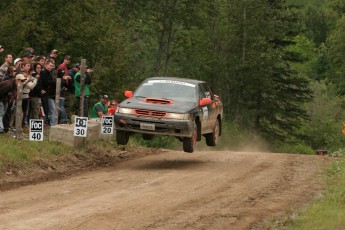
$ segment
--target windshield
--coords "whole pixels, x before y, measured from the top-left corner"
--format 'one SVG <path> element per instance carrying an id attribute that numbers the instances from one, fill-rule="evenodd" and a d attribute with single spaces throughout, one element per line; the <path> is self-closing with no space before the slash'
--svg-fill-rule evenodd
<path id="1" fill-rule="evenodd" d="M 192 102 L 196 102 L 196 86 L 193 84 L 179 81 L 163 80 L 150 80 L 144 83 L 135 91 L 134 96 L 137 97 L 161 98 L 176 100 Z"/>

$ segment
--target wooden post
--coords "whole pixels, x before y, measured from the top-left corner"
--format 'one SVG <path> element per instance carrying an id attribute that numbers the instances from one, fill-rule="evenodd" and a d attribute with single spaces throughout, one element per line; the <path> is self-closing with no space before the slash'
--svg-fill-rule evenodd
<path id="1" fill-rule="evenodd" d="M 56 87 L 55 104 L 55 109 L 54 113 L 55 111 L 54 118 L 55 116 L 55 121 L 54 125 L 57 124 L 58 124 L 59 108 L 59 104 L 61 89 L 61 78 L 57 77 L 56 82 Z"/>
<path id="2" fill-rule="evenodd" d="M 83 117 L 84 117 L 84 91 L 85 77 L 86 63 L 86 59 L 81 59 L 81 68 L 80 85 L 80 116 Z"/>
<path id="3" fill-rule="evenodd" d="M 22 128 L 23 113 L 22 106 L 22 97 L 23 83 L 21 83 L 20 80 L 17 84 L 17 89 L 16 106 L 15 124 L 16 132 L 16 139 L 17 139 L 21 138 Z"/>

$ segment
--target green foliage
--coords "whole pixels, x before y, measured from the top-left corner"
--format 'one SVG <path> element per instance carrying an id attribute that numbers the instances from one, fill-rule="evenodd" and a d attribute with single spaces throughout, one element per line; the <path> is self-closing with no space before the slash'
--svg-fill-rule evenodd
<path id="1" fill-rule="evenodd" d="M 156 148 L 175 149 L 180 149 L 178 146 L 182 144 L 176 138 L 169 136 L 153 136 L 155 137 L 151 140 L 144 140 L 140 134 L 138 134 L 130 137 L 131 142 L 132 144 L 146 147 L 151 148 Z"/>
<path id="2" fill-rule="evenodd" d="M 344 98 L 337 96 L 335 90 L 332 90 L 331 86 L 326 84 L 325 82 L 315 82 L 312 86 L 314 94 L 314 100 L 307 105 L 309 113 L 310 120 L 303 124 L 299 131 L 299 135 L 304 139 L 305 143 L 312 147 L 314 149 L 326 149 L 330 151 L 343 147 L 345 135 L 341 132 L 345 118 L 343 111 Z"/>
<path id="3" fill-rule="evenodd" d="M 276 146 L 275 149 L 276 152 L 288 153 L 303 154 L 315 154 L 315 150 L 314 150 L 309 146 L 303 143 L 278 143 L 280 144 Z"/>
<path id="4" fill-rule="evenodd" d="M 341 148 L 341 149 L 336 150 L 329 154 L 331 157 L 344 157 L 345 155 L 345 148 Z"/>

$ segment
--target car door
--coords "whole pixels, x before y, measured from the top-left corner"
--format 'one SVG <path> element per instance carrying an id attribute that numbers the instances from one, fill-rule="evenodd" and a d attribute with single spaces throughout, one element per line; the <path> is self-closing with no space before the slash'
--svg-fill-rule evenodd
<path id="1" fill-rule="evenodd" d="M 202 116 L 201 122 L 202 126 L 202 133 L 209 132 L 210 128 L 210 113 L 212 108 L 212 104 L 208 105 L 207 105 L 200 107 Z M 199 87 L 199 100 L 203 98 L 211 98 L 210 92 L 206 89 L 208 89 L 204 84 L 200 84 Z"/>

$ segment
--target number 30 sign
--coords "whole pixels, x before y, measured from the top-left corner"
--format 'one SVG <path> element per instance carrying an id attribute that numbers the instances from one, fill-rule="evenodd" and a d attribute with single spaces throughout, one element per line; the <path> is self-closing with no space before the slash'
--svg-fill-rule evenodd
<path id="1" fill-rule="evenodd" d="M 87 136 L 87 132 L 88 118 L 86 117 L 75 117 L 74 135 L 74 136 L 85 137 Z"/>

